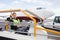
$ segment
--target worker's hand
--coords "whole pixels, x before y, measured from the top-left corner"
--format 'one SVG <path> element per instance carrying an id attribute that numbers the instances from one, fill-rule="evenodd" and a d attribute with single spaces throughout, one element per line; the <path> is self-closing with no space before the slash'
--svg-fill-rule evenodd
<path id="1" fill-rule="evenodd" d="M 19 28 L 21 26 L 16 26 Z"/>
<path id="2" fill-rule="evenodd" d="M 5 25 L 8 25 L 8 22 L 10 21 L 5 21 Z"/>
<path id="3" fill-rule="evenodd" d="M 46 18 L 41 18 L 44 20 L 46 20 Z"/>
<path id="4" fill-rule="evenodd" d="M 17 25 L 18 28 L 23 27 L 21 25 Z"/>

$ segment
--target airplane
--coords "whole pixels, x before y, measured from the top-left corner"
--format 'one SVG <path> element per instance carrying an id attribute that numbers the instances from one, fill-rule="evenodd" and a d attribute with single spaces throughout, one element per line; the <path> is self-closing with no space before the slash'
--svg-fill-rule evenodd
<path id="1" fill-rule="evenodd" d="M 12 12 L 19 12 L 22 11 L 22 13 L 24 13 L 25 15 L 28 15 L 28 16 L 17 16 L 18 19 L 22 20 L 21 25 L 26 24 L 25 26 L 28 26 L 29 25 L 30 28 L 29 29 L 28 32 L 23 32 L 23 33 L 28 33 L 28 35 L 22 35 L 19 33 L 20 31 L 16 31 L 11 29 L 11 28 L 8 29 L 7 27 L 6 28 L 4 28 L 5 25 L 4 24 L 5 24 L 5 21 L 4 22 L 0 22 L 0 25 L 4 26 L 2 28 L 3 28 L 0 33 L 1 35 L 0 36 L 1 38 L 4 38 L 4 39 L 19 40 L 21 39 L 21 40 L 47 40 L 48 39 L 49 40 L 48 36 L 54 36 L 54 37 L 59 37 L 60 36 L 48 35 L 48 32 L 44 30 L 38 30 L 38 29 L 36 29 L 36 37 L 34 37 L 34 28 L 36 26 L 38 28 L 46 29 L 44 27 L 41 27 L 40 23 L 42 19 L 46 20 L 48 18 L 52 16 L 55 14 L 52 12 L 45 9 L 39 9 L 39 10 L 37 10 L 35 9 L 33 10 L 33 9 L 27 9 L 23 11 L 23 10 L 20 10 L 20 9 L 14 9 L 14 10 L 2 10 L 2 11 L 0 11 L 1 13 L 10 12 L 12 11 Z M 36 23 L 36 25 L 34 26 L 34 24 L 35 22 L 32 19 L 35 19 L 37 23 Z M 46 19 L 44 19 L 45 17 Z M 33 15 L 33 16 L 30 16 Z M 47 15 L 47 14 L 49 14 Z M 10 27 L 10 26 L 9 26 Z M 1 27 L 0 27 L 1 28 Z M 51 31 L 50 31 L 51 32 Z M 50 40 L 51 40 L 51 39 Z"/>

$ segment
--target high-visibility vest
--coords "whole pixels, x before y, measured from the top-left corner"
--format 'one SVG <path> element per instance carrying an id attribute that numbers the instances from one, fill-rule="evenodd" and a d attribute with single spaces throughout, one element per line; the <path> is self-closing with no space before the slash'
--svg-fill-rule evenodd
<path id="1" fill-rule="evenodd" d="M 14 26 L 15 25 L 18 23 L 20 23 L 20 20 L 13 19 Z"/>

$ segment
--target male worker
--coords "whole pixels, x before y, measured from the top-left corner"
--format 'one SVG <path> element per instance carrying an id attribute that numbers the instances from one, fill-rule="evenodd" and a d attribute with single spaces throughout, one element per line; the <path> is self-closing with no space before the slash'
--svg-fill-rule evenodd
<path id="1" fill-rule="evenodd" d="M 15 30 L 18 29 L 17 26 L 13 24 L 15 24 L 14 22 L 17 22 L 13 20 L 15 19 L 16 13 L 15 12 L 10 14 L 10 17 L 7 18 L 7 21 L 10 22 L 11 25 L 11 29 Z M 17 21 L 18 22 L 18 21 Z"/>
<path id="2" fill-rule="evenodd" d="M 28 28 L 24 26 L 23 28 L 21 24 L 21 26 L 16 25 L 21 22 L 20 21 L 19 19 L 16 19 L 16 13 L 14 13 L 16 12 L 12 13 L 12 15 L 9 15 L 11 16 L 6 19 L 10 22 L 13 22 L 13 25 L 11 25 L 11 28 L 18 31 L 24 31 L 24 33 L 27 29 Z"/>

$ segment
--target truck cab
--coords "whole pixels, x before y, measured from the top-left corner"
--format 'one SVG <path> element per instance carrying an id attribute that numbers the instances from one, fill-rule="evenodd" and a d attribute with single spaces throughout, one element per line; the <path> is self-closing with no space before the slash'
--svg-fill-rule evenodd
<path id="1" fill-rule="evenodd" d="M 56 16 L 53 23 L 54 26 L 52 27 L 59 29 L 60 29 L 60 16 Z"/>
<path id="2" fill-rule="evenodd" d="M 60 31 L 60 16 L 54 16 L 56 17 L 52 20 L 48 20 L 48 19 L 43 21 L 43 27 L 49 29 L 57 31 Z"/>

